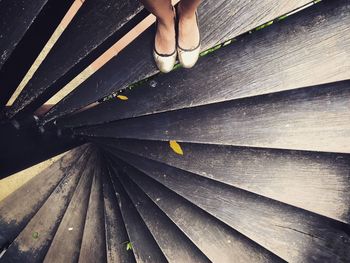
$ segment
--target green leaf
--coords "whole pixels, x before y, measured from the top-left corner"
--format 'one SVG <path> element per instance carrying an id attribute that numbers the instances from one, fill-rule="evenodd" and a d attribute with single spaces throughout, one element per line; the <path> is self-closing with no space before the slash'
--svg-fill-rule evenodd
<path id="1" fill-rule="evenodd" d="M 128 242 L 126 246 L 126 250 L 129 251 L 127 250 L 132 250 L 132 243 L 130 242 Z"/>
<path id="2" fill-rule="evenodd" d="M 37 239 L 39 237 L 39 233 L 37 232 L 33 232 L 32 235 L 33 239 Z"/>

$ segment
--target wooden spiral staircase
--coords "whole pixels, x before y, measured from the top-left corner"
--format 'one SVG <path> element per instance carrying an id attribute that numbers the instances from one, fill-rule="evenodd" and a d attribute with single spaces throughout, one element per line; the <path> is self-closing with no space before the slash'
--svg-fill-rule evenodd
<path id="1" fill-rule="evenodd" d="M 324 0 L 313 5 L 307 0 L 232 0 L 203 1 L 199 13 L 204 51 L 220 44 L 218 49 L 201 57 L 193 70 L 177 69 L 168 74 L 158 74 L 151 55 L 154 31 L 152 26 L 43 115 L 35 116 L 34 112 L 145 17 L 147 13 L 136 0 L 86 0 L 74 18 L 11 106 L 6 104 L 73 1 L 41 0 L 24 1 L 0 0 L 0 105 L 2 109 L 0 131 L 1 141 L 0 176 L 3 178 L 67 150 L 63 157 L 0 202 L 0 262 L 282 262 L 350 262 L 350 0 Z M 275 22 L 261 30 L 269 21 Z"/>

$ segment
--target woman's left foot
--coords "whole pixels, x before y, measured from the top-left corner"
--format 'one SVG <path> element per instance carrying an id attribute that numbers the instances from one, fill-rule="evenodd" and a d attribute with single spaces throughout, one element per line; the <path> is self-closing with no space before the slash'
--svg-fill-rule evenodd
<path id="1" fill-rule="evenodd" d="M 178 24 L 178 29 L 177 48 L 178 56 L 180 64 L 185 68 L 190 68 L 194 66 L 198 59 L 200 51 L 200 35 L 198 26 L 197 13 L 193 13 L 183 12 L 180 3 L 177 8 Z"/>

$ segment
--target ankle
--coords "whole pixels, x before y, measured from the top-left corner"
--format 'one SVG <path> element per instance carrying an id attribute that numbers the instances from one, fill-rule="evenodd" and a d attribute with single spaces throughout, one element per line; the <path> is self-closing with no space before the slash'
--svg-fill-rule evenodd
<path id="1" fill-rule="evenodd" d="M 177 12 L 180 20 L 192 20 L 196 15 L 196 9 L 193 10 L 182 6 L 180 1 L 177 7 Z"/>
<path id="2" fill-rule="evenodd" d="M 174 30 L 174 20 L 172 19 L 173 20 L 165 19 L 166 20 L 161 19 L 157 19 L 158 26 L 157 24 L 158 31 L 159 30 L 164 30 L 168 32 L 169 32 Z"/>
<path id="3" fill-rule="evenodd" d="M 174 13 L 172 5 L 168 12 L 161 17 L 157 17 L 157 21 L 159 25 L 166 29 L 172 29 L 170 28 L 174 27 L 175 14 Z"/>

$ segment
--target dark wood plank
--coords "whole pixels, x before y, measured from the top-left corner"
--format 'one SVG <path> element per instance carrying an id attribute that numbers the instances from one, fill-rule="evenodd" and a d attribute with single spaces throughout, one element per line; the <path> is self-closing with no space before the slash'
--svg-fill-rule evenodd
<path id="1" fill-rule="evenodd" d="M 282 150 L 251 148 L 203 144 L 180 143 L 184 155 L 177 155 L 169 146 L 169 142 L 132 140 L 121 140 L 103 139 L 100 143 L 105 146 L 120 149 L 194 173 L 236 187 L 323 215 L 350 224 L 350 176 L 350 155 L 342 154 L 311 152 L 303 152 Z"/>
<path id="2" fill-rule="evenodd" d="M 89 155 L 89 150 L 84 146 L 69 152 L 49 167 L 34 177 L 21 187 L 6 198 L 0 202 L 0 247 L 11 244 L 13 241 L 42 206 L 49 197 L 64 178 L 73 168 L 73 166 Z"/>
<path id="3" fill-rule="evenodd" d="M 25 108 L 29 111 L 33 111 L 38 108 L 48 99 L 65 85 L 132 28 L 138 22 L 147 15 L 145 11 L 124 29 L 123 26 L 137 14 L 141 9 L 140 1 L 130 0 L 126 1 L 108 0 L 95 1 L 93 0 L 86 0 L 72 21 L 68 26 L 26 86 L 7 113 L 8 116 L 11 117 Z M 104 47 L 99 48 L 100 44 Z"/>
<path id="4" fill-rule="evenodd" d="M 0 94 L 0 111 L 10 98 L 37 57 L 52 35 L 74 1 L 73 0 L 61 1 L 49 0 L 32 22 L 30 26 L 26 31 L 24 35 L 11 53 L 5 64 L 1 67 L 0 74 L 1 91 Z M 10 12 L 16 12 L 16 17 L 10 17 L 10 21 L 6 20 L 5 23 L 14 23 L 10 26 L 16 28 L 15 31 L 25 25 L 19 22 L 29 22 L 17 16 L 22 10 L 18 6 L 15 8 L 10 10 Z M 34 2 L 40 2 L 38 1 L 32 1 L 29 5 L 29 1 L 1 1 L 12 5 L 28 5 L 29 8 L 35 8 Z M 4 16 L 2 11 L 0 11 L 1 17 L 0 19 L 7 19 L 7 16 Z M 1 36 L 5 37 L 11 37 L 11 33 L 7 35 L 8 32 Z M 0 32 L 4 32 L 1 28 L 2 24 L 0 27 Z M 4 43 L 0 40 L 0 46 Z"/>
<path id="5" fill-rule="evenodd" d="M 180 230 L 142 191 L 137 185 L 128 179 L 128 174 L 119 172 L 118 177 L 124 188 L 128 194 L 135 207 L 162 251 L 168 262 L 191 262 L 195 263 L 204 262 L 210 262 L 208 259 Z"/>
<path id="6" fill-rule="evenodd" d="M 77 134 L 106 137 L 123 138 L 132 138 L 158 140 L 172 140 L 201 143 L 288 149 L 350 153 L 350 144 L 349 140 L 350 134 L 350 82 L 327 86 L 301 89 L 214 104 L 120 121 L 95 127 L 77 130 Z"/>
<path id="7" fill-rule="evenodd" d="M 70 134 L 64 133 L 60 135 L 58 129 L 52 125 L 47 126 L 43 133 L 39 128 L 34 117 L 31 116 L 25 119 L 11 122 L 0 123 L 0 149 L 2 149 L 0 156 L 0 163 L 2 164 L 0 168 L 0 179 L 27 168 L 78 146 L 82 144 L 83 142 L 76 138 L 72 138 Z"/>
<path id="8" fill-rule="evenodd" d="M 94 176 L 90 196 L 88 209 L 85 223 L 84 230 L 81 247 L 80 249 L 79 262 L 85 263 L 102 262 L 106 262 L 106 245 L 105 230 L 104 226 L 105 222 L 104 213 L 104 208 L 102 186 L 102 175 L 101 171 L 102 167 L 102 162 L 100 159 L 95 165 L 94 172 Z"/>
<path id="9" fill-rule="evenodd" d="M 14 241 L 1 259 L 1 261 L 12 263 L 13 262 L 42 262 L 49 248 L 51 242 L 59 226 L 63 216 L 75 191 L 84 168 L 88 162 L 90 156 L 83 156 L 78 160 L 77 160 L 61 181 L 42 206 Z"/>
<path id="10" fill-rule="evenodd" d="M 163 164 L 130 154 L 119 152 L 118 157 L 127 162 L 214 216 L 288 262 L 318 262 L 322 261 L 345 262 L 350 256 L 350 230 L 349 225 L 300 209 L 242 190 Z"/>
<path id="11" fill-rule="evenodd" d="M 248 36 L 227 47 L 222 48 L 207 56 L 200 59 L 197 65 L 191 70 L 181 69 L 158 77 L 142 86 L 126 92 L 125 95 L 130 99 L 127 101 L 111 100 L 79 113 L 61 121 L 63 127 L 88 125 L 155 113 L 246 97 L 326 83 L 350 78 L 350 5 L 348 1 L 325 1 L 301 12 L 277 24 Z"/>
<path id="12" fill-rule="evenodd" d="M 130 240 L 125 240 L 124 243 L 125 249 L 127 249 L 127 243 L 131 242 L 132 249 L 137 263 L 168 262 L 147 227 L 138 213 L 132 202 L 115 174 L 118 174 L 118 168 L 113 164 L 109 164 L 112 165 L 110 172 L 111 177 L 113 184 L 114 190 L 118 200 L 118 203 L 125 225 Z"/>
<path id="13" fill-rule="evenodd" d="M 114 192 L 112 184 L 108 171 L 102 175 L 103 185 L 104 205 L 106 242 L 107 258 L 107 262 L 110 263 L 128 262 L 132 263 L 136 261 L 135 260 L 132 250 L 127 250 L 125 242 L 130 240 L 127 233 L 125 228 L 123 219 L 118 205 L 118 201 Z"/>
<path id="14" fill-rule="evenodd" d="M 147 195 L 188 237 L 212 262 L 231 263 L 233 258 L 237 262 L 281 262 L 279 258 L 242 235 L 192 204 L 185 199 L 176 194 L 161 184 L 132 167 L 124 164 L 124 169 L 127 174 Z"/>
<path id="15" fill-rule="evenodd" d="M 140 80 L 157 72 L 152 55 L 154 32 L 153 26 L 141 35 L 126 48 L 66 97 L 48 113 L 44 122 L 54 119 L 65 114 L 73 112 L 110 94 L 114 91 L 122 90 L 129 84 Z M 216 1 L 204 1 L 198 10 L 199 14 L 199 21 L 202 38 L 202 50 L 206 49 L 231 38 L 235 37 L 279 16 L 302 6 L 311 1 L 305 0 L 282 1 L 276 0 L 261 1 L 257 0 L 250 1 L 238 0 L 220 0 Z M 192 75 L 193 69 L 189 71 L 180 70 L 181 78 L 187 75 Z M 271 46 L 272 42 L 260 38 L 259 46 L 266 42 L 266 47 Z M 239 53 L 237 48 L 231 47 L 228 50 L 235 50 L 229 53 Z M 199 69 L 206 59 L 201 59 L 202 61 L 195 67 Z M 277 26 L 278 35 L 282 30 L 282 26 Z M 222 70 L 214 66 L 215 72 Z M 206 74 L 209 72 L 204 72 L 201 74 Z M 199 80 L 199 76 L 194 78 Z M 98 92 L 95 91 L 98 86 Z"/>
<path id="16" fill-rule="evenodd" d="M 48 0 L 20 1 L 5 0 L 1 0 L 0 3 L 0 41 L 0 69 L 4 64 L 9 57 L 16 46 L 23 36 L 35 19 Z"/>
<path id="17" fill-rule="evenodd" d="M 64 263 L 69 262 L 77 262 L 79 257 L 80 249 L 83 236 L 84 228 L 89 202 L 90 195 L 96 162 L 98 157 L 96 152 L 94 152 L 89 162 L 83 171 L 81 178 L 65 213 L 52 241 L 43 262 L 60 262 Z"/>

